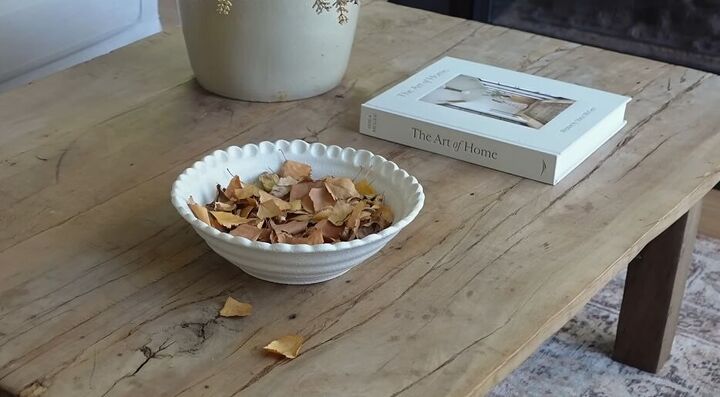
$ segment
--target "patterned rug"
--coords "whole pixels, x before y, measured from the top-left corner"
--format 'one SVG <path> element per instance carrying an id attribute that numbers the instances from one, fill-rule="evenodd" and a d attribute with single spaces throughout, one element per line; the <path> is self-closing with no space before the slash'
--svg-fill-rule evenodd
<path id="1" fill-rule="evenodd" d="M 543 344 L 539 350 L 490 393 L 491 397 L 520 396 L 645 397 L 654 396 L 720 396 L 720 240 L 698 237 L 693 256 L 693 261 L 681 311 L 678 329 L 673 346 L 670 360 L 658 374 L 654 375 L 614 362 L 609 358 L 613 345 L 624 282 L 624 273 L 612 281 L 574 318 L 549 340 Z"/>

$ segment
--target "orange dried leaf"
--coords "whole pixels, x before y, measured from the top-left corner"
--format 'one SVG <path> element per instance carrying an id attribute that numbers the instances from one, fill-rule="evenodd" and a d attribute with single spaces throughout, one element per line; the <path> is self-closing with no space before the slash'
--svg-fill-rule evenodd
<path id="1" fill-rule="evenodd" d="M 310 180 L 311 173 L 312 169 L 310 165 L 290 160 L 287 160 L 282 166 L 280 170 L 279 175 L 283 177 L 291 177 L 299 181 Z"/>
<path id="2" fill-rule="evenodd" d="M 362 213 L 366 206 L 366 202 L 361 201 L 356 203 L 346 221 L 345 225 L 350 228 L 355 232 L 360 225 L 360 220 Z"/>
<path id="3" fill-rule="evenodd" d="M 366 179 L 363 179 L 355 183 L 355 187 L 358 192 L 362 195 L 367 196 L 372 196 L 376 194 L 375 190 Z"/>
<path id="4" fill-rule="evenodd" d="M 252 305 L 246 303 L 240 302 L 233 298 L 229 296 L 226 300 L 225 304 L 221 310 L 220 309 L 219 315 L 223 317 L 243 317 L 248 316 L 252 314 Z"/>
<path id="5" fill-rule="evenodd" d="M 383 196 L 377 193 L 366 179 L 361 179 L 356 183 L 345 177 L 329 177 L 322 180 L 310 180 L 311 169 L 309 165 L 287 160 L 279 174 L 267 172 L 259 176 L 257 185 L 245 184 L 236 176 L 232 177 L 226 189 L 216 184 L 216 199 L 203 207 L 190 199 L 188 205 L 198 219 L 223 232 L 252 240 L 272 243 L 307 244 L 318 244 L 352 240 L 381 230 L 393 223 L 393 213 L 384 203 Z"/>
<path id="6" fill-rule="evenodd" d="M 239 189 L 243 187 L 240 179 L 237 175 L 232 177 L 232 178 L 228 184 L 226 191 L 234 192 L 235 189 Z"/>
<path id="7" fill-rule="evenodd" d="M 356 189 L 355 185 L 351 179 L 347 178 L 326 178 L 324 182 L 327 189 L 335 200 L 344 200 L 352 198 L 359 198 L 361 197 L 359 193 Z"/>
<path id="8" fill-rule="evenodd" d="M 324 239 L 323 235 L 322 230 L 321 230 L 317 228 L 313 228 L 306 238 L 306 239 L 305 243 L 311 245 L 322 244 L 324 243 Z"/>
<path id="9" fill-rule="evenodd" d="M 309 197 L 312 202 L 314 211 L 319 212 L 327 208 L 334 206 L 336 201 L 324 186 L 320 188 L 311 188 L 308 194 Z"/>
<path id="10" fill-rule="evenodd" d="M 270 243 L 271 241 L 271 234 L 272 234 L 270 229 L 261 229 L 261 231 L 260 235 L 257 240 L 258 241 L 260 241 Z"/>
<path id="11" fill-rule="evenodd" d="M 239 216 L 247 218 L 248 216 L 249 218 L 250 212 L 255 208 L 252 206 L 243 207 L 239 214 Z"/>
<path id="12" fill-rule="evenodd" d="M 297 234 L 302 233 L 306 231 L 308 227 L 308 221 L 291 221 L 284 224 L 279 225 L 272 223 L 271 228 L 277 232 L 284 232 L 290 234 Z"/>
<path id="13" fill-rule="evenodd" d="M 344 227 L 334 225 L 326 219 L 322 219 L 314 226 L 321 231 L 323 236 L 326 241 L 332 242 L 340 240 Z"/>
<path id="14" fill-rule="evenodd" d="M 383 225 L 383 228 L 392 224 L 394 220 L 394 215 L 392 210 L 389 206 L 382 205 L 380 208 L 380 219 L 384 221 L 386 225 Z"/>
<path id="15" fill-rule="evenodd" d="M 230 212 L 216 211 L 209 211 L 218 223 L 227 228 L 231 228 L 235 226 L 249 222 L 249 219 L 234 214 Z"/>
<path id="16" fill-rule="evenodd" d="M 332 223 L 337 226 L 343 225 L 346 219 L 351 213 L 353 211 L 353 207 L 348 203 L 344 201 L 338 201 L 332 208 L 328 214 L 327 219 Z"/>
<path id="17" fill-rule="evenodd" d="M 229 233 L 234 236 L 243 237 L 255 241 L 259 239 L 262 233 L 263 229 L 261 229 L 256 226 L 249 224 L 244 224 L 232 229 Z"/>
<path id="18" fill-rule="evenodd" d="M 233 176 L 227 186 L 222 192 L 224 194 L 220 195 L 223 196 L 229 200 L 235 201 L 236 199 L 234 196 L 236 189 L 242 189 L 243 185 L 239 177 L 240 176 Z M 220 189 L 219 184 L 217 189 Z M 222 199 L 222 197 L 219 198 Z"/>
<path id="19" fill-rule="evenodd" d="M 218 211 L 222 211 L 231 212 L 235 210 L 237 206 L 235 203 L 231 202 L 219 202 L 219 201 L 213 203 L 213 210 Z"/>
<path id="20" fill-rule="evenodd" d="M 197 204 L 191 196 L 188 201 L 188 205 L 191 210 L 196 217 L 203 222 L 207 224 L 212 226 L 209 215 L 208 209 L 204 206 Z"/>
<path id="21" fill-rule="evenodd" d="M 242 200 L 250 198 L 254 196 L 259 196 L 260 189 L 255 185 L 248 185 L 243 188 L 239 188 L 234 190 L 234 195 L 233 195 L 236 200 Z"/>
<path id="22" fill-rule="evenodd" d="M 288 335 L 280 338 L 269 343 L 264 349 L 269 352 L 282 355 L 288 358 L 292 359 L 297 357 L 304 342 L 304 337 L 297 335 Z"/>
<path id="23" fill-rule="evenodd" d="M 278 206 L 275 201 L 265 201 L 267 202 L 262 202 L 258 208 L 257 216 L 262 219 L 269 218 L 273 218 L 281 215 L 282 211 Z"/>
<path id="24" fill-rule="evenodd" d="M 302 199 L 303 197 L 307 196 L 309 192 L 312 187 L 311 183 L 307 182 L 303 183 L 299 183 L 292 186 L 291 187 L 289 199 L 291 201 Z"/>

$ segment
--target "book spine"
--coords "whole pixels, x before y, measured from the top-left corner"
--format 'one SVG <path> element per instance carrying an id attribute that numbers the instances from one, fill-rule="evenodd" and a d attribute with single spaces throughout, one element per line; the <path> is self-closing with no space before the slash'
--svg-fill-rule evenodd
<path id="1" fill-rule="evenodd" d="M 550 184 L 555 183 L 557 156 L 531 149 L 522 147 L 423 121 L 363 105 L 361 110 L 360 127 L 361 133 L 454 158 L 508 173 Z"/>

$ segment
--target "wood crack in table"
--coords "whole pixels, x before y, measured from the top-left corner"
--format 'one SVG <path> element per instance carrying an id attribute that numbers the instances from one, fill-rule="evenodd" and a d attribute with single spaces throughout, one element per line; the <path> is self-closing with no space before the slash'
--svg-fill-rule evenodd
<path id="1" fill-rule="evenodd" d="M 695 70 L 375 1 L 363 7 L 350 67 L 342 85 L 327 94 L 304 101 L 255 105 L 209 95 L 192 80 L 181 36 L 177 30 L 161 34 L 14 91 L 0 95 L 0 190 L 3 200 L 0 235 L 0 387 L 13 394 L 36 392 L 45 396 L 230 396 L 234 395 L 463 396 L 485 393 L 531 354 L 647 245 L 644 258 L 652 257 L 657 236 L 678 246 L 690 223 L 685 216 L 720 179 L 720 113 L 712 106 L 720 101 L 720 78 Z M 418 177 L 427 192 L 426 207 L 416 221 L 374 258 L 338 279 L 312 286 L 280 286 L 252 279 L 210 251 L 168 204 L 169 187 L 176 176 L 196 159 L 219 147 L 282 138 L 296 138 L 367 149 L 389 158 Z M 627 112 L 628 125 L 558 185 L 554 187 L 357 134 L 359 105 L 373 95 L 445 54 L 633 96 Z M 309 336 L 302 354 L 292 362 L 264 354 L 261 348 L 271 340 L 291 332 Z M 666 319 L 672 317 L 683 266 L 665 268 L 662 291 Z M 255 305 L 254 315 L 240 320 L 216 316 L 227 294 Z M 659 317 L 656 353 L 665 351 L 673 330 Z M 685 249 L 666 255 L 682 266 Z M 648 263 L 633 261 L 641 280 Z M 628 298 L 629 305 L 643 309 L 642 298 Z M 643 354 L 629 350 L 624 352 L 635 359 Z M 661 354 L 648 363 L 662 365 Z M 673 266 L 671 259 L 655 266 Z"/>

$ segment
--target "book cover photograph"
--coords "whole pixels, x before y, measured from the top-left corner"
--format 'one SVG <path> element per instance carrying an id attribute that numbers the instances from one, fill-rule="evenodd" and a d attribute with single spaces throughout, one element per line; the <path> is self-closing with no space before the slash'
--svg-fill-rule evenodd
<path id="1" fill-rule="evenodd" d="M 548 95 L 538 92 L 533 92 L 484 80 L 480 78 L 466 75 L 459 75 L 426 95 L 421 100 L 427 102 L 502 120 L 537 129 L 542 127 L 575 102 L 570 99 Z"/>

